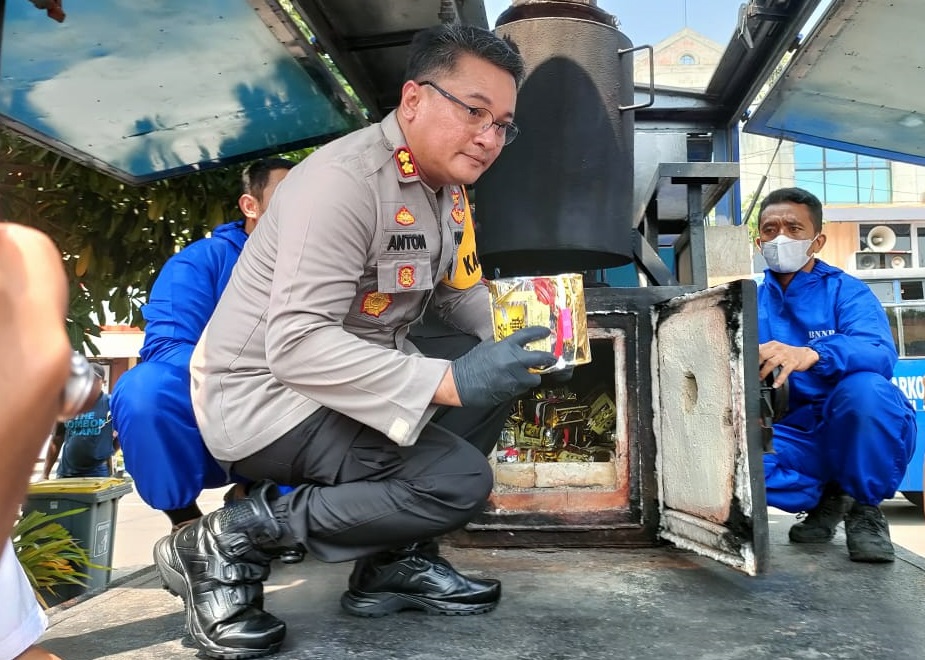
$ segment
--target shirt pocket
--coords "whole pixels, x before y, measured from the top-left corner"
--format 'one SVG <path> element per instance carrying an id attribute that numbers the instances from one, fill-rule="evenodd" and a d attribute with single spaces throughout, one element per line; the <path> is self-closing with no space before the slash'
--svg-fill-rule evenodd
<path id="1" fill-rule="evenodd" d="M 377 263 L 377 285 L 379 293 L 387 293 L 391 294 L 416 291 L 427 291 L 433 288 L 433 282 L 430 258 L 429 254 L 409 254 L 388 254 L 380 258 Z"/>

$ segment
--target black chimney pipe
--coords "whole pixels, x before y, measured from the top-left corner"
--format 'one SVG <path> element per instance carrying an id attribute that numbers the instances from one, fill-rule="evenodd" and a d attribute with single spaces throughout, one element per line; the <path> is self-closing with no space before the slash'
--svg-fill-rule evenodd
<path id="1" fill-rule="evenodd" d="M 474 200 L 480 258 L 487 273 L 499 272 L 503 276 L 565 273 L 620 266 L 632 261 L 632 223 L 634 164 L 634 112 L 629 108 L 634 102 L 632 55 L 622 52 L 632 48 L 632 42 L 616 28 L 616 18 L 597 7 L 595 1 L 529 0 L 516 2 L 497 19 L 495 32 L 513 42 L 524 58 L 528 74 L 519 93 L 515 119 L 522 132 L 476 184 Z"/>

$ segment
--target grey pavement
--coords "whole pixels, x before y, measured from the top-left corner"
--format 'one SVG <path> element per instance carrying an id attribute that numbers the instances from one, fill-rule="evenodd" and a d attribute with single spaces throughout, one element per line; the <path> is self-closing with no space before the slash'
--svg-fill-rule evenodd
<path id="1" fill-rule="evenodd" d="M 501 576 L 505 592 L 498 609 L 482 616 L 447 618 L 404 613 L 379 619 L 358 619 L 345 614 L 337 604 L 350 572 L 350 564 L 327 565 L 310 559 L 299 565 L 276 565 L 267 584 L 266 609 L 287 621 L 288 636 L 277 658 L 458 660 L 572 660 L 588 658 L 673 659 L 889 658 L 893 660 L 922 660 L 925 636 L 920 613 L 925 594 L 925 560 L 901 547 L 895 564 L 857 565 L 848 561 L 842 530 L 831 545 L 797 546 L 787 543 L 786 532 L 794 517 L 771 514 L 771 571 L 754 579 L 672 546 L 646 549 L 495 549 L 447 548 L 446 555 L 460 570 L 482 576 Z M 51 624 L 42 644 L 66 660 L 176 658 L 198 657 L 186 636 L 182 602 L 161 589 L 156 572 L 145 569 L 117 582 L 100 594 L 49 610 Z"/>
<path id="2" fill-rule="evenodd" d="M 405 613 L 380 619 L 357 619 L 342 612 L 337 604 L 352 566 L 323 564 L 310 558 L 294 567 L 276 563 L 267 586 L 267 609 L 288 622 L 289 634 L 278 658 L 461 660 L 479 659 L 682 658 L 880 658 L 922 660 L 925 636 L 919 613 L 925 592 L 925 519 L 919 510 L 900 498 L 883 503 L 898 547 L 898 561 L 891 565 L 858 565 L 848 561 L 841 528 L 834 542 L 823 546 L 792 546 L 785 537 L 794 516 L 771 510 L 772 565 L 769 574 L 754 579 L 670 546 L 646 549 L 492 549 L 446 548 L 446 554 L 463 572 L 503 578 L 505 593 L 497 611 L 478 617 L 447 618 Z M 198 654 L 186 637 L 182 602 L 164 591 L 150 561 L 153 543 L 170 530 L 166 516 L 147 507 L 134 492 L 119 500 L 111 587 L 48 610 L 50 625 L 43 644 L 66 660 L 98 658 L 195 658 Z M 206 491 L 199 500 L 204 512 L 221 506 L 224 489 Z"/>
<path id="3" fill-rule="evenodd" d="M 155 541 L 169 532 L 170 524 L 165 515 L 150 508 L 141 499 L 135 491 L 120 500 L 117 515 L 116 534 L 113 555 L 112 579 L 116 580 L 151 565 L 152 561 L 152 551 Z M 925 557 L 925 514 L 901 497 L 885 501 L 882 508 L 890 522 L 892 538 L 896 544 Z M 207 512 L 222 506 L 225 489 L 206 490 L 199 499 L 200 507 Z M 771 510 L 783 516 L 788 515 L 779 511 Z"/>

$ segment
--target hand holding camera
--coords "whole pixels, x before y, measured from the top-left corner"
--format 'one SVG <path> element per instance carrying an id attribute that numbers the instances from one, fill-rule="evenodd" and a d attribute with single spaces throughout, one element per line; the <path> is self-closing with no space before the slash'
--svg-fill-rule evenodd
<path id="1" fill-rule="evenodd" d="M 71 356 L 71 374 L 61 394 L 61 407 L 58 417 L 58 421 L 65 421 L 92 409 L 102 389 L 102 379 L 94 370 L 86 357 L 75 350 Z"/>

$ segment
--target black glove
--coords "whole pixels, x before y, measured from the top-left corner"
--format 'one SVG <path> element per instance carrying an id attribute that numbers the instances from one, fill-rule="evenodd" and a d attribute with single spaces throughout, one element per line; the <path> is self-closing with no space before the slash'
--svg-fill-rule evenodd
<path id="1" fill-rule="evenodd" d="M 551 352 L 527 350 L 523 347 L 528 343 L 547 337 L 551 333 L 548 328 L 536 326 L 522 329 L 498 342 L 487 341 L 478 345 L 452 363 L 452 372 L 459 397 L 463 406 L 487 407 L 502 404 L 540 384 L 541 375 L 529 372 L 531 368 L 542 369 L 555 364 L 556 358 Z"/>

